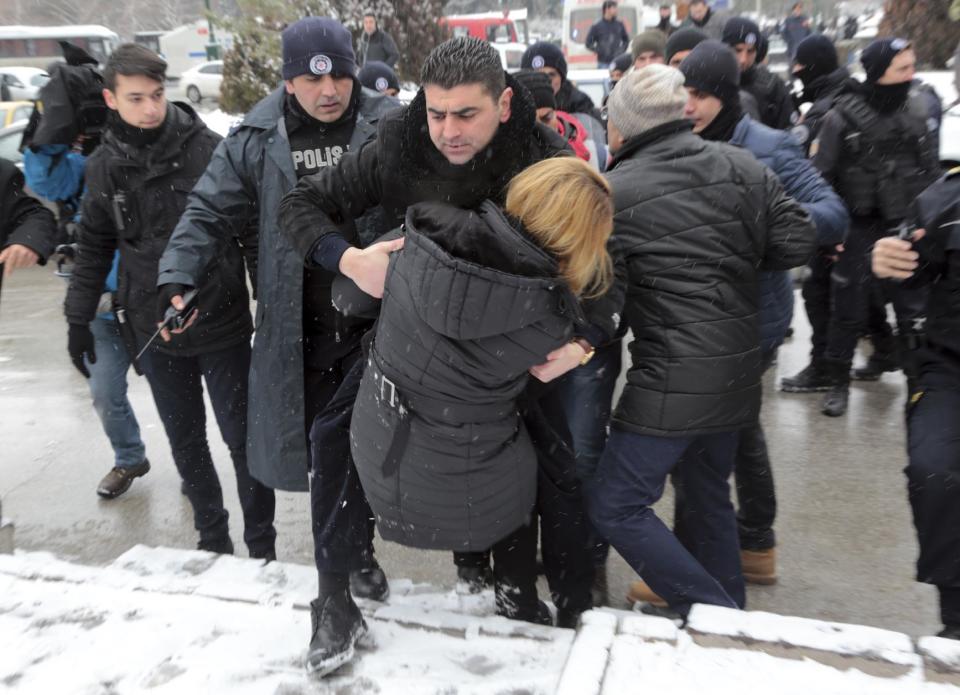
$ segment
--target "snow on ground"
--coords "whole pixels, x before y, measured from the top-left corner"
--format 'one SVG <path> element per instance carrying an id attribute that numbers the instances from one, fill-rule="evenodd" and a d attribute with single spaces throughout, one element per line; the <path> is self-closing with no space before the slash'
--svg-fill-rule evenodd
<path id="1" fill-rule="evenodd" d="M 218 108 L 216 110 L 205 112 L 199 114 L 209 129 L 225 137 L 233 126 L 239 124 L 242 120 L 242 116 L 226 113 Z"/>
<path id="2" fill-rule="evenodd" d="M 800 657 L 783 658 L 752 649 L 706 648 L 664 619 L 611 610 L 588 613 L 579 632 L 518 623 L 493 616 L 492 594 L 465 597 L 403 580 L 393 581 L 389 604 L 361 602 L 373 637 L 353 662 L 325 680 L 309 677 L 302 667 L 311 624 L 307 604 L 316 592 L 313 568 L 281 563 L 270 564 L 207 553 L 136 546 L 105 568 L 74 565 L 40 552 L 0 556 L 0 686 L 0 692 L 22 695 L 117 693 L 211 693 L 291 695 L 420 695 L 543 695 L 556 692 L 577 695 L 669 692 L 673 695 L 741 695 L 745 692 L 810 695 L 959 695 L 958 686 L 926 682 L 918 658 L 901 678 L 872 677 L 854 667 L 842 669 Z M 698 623 L 720 635 L 748 633 L 783 644 L 801 643 L 826 629 L 839 652 L 864 646 L 841 644 L 844 631 L 877 647 L 914 654 L 906 636 L 849 625 L 829 631 L 830 624 L 710 609 Z M 931 647 L 945 664 L 957 657 L 953 645 L 937 639 Z"/>

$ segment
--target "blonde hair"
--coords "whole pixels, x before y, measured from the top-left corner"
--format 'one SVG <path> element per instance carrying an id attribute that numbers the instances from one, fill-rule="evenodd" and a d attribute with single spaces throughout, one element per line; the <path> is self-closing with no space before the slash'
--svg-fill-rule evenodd
<path id="1" fill-rule="evenodd" d="M 509 184 L 505 207 L 507 213 L 517 218 L 542 247 L 557 258 L 561 276 L 575 294 L 590 297 L 600 296 L 608 290 L 612 282 L 612 263 L 605 246 L 613 228 L 613 205 L 611 191 L 606 180 L 581 159 L 572 156 L 551 158 L 530 166 L 514 177 Z"/>

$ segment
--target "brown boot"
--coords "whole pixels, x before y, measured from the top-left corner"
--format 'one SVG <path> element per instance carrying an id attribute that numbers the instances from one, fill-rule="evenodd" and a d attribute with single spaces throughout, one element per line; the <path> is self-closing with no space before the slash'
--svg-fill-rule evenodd
<path id="1" fill-rule="evenodd" d="M 145 458 L 141 463 L 131 467 L 114 467 L 100 482 L 97 488 L 97 494 L 101 497 L 108 499 L 116 498 L 128 490 L 135 478 L 144 476 L 150 471 L 150 462 Z"/>
<path id="2" fill-rule="evenodd" d="M 749 583 L 761 585 L 772 585 L 777 582 L 776 561 L 776 548 L 770 548 L 762 551 L 741 550 L 741 560 L 744 579 Z"/>
<path id="3" fill-rule="evenodd" d="M 626 599 L 631 605 L 640 602 L 647 603 L 660 608 L 667 608 L 667 602 L 654 592 L 641 578 L 631 583 Z"/>

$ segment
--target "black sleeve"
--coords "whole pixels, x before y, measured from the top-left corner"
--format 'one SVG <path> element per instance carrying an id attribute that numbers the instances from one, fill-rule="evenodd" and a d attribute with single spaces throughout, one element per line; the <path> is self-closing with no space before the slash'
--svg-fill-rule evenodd
<path id="1" fill-rule="evenodd" d="M 65 301 L 65 314 L 69 323 L 86 325 L 95 318 L 98 304 L 117 249 L 117 231 L 113 216 L 111 195 L 103 184 L 105 177 L 99 174 L 98 161 L 88 161 L 87 172 L 87 190 L 83 198 L 80 221 L 77 233 L 77 256 Z"/>
<path id="2" fill-rule="evenodd" d="M 788 196 L 776 175 L 765 167 L 765 191 L 766 213 L 765 217 L 766 241 L 761 267 L 765 270 L 785 270 L 801 266 L 807 263 L 816 250 L 817 232 L 815 225 L 804 208 L 792 198 Z"/>
<path id="3" fill-rule="evenodd" d="M 597 52 L 597 25 L 595 24 L 591 26 L 589 31 L 584 44 L 586 48 L 592 52 Z"/>
<path id="4" fill-rule="evenodd" d="M 608 343 L 615 338 L 622 322 L 622 314 L 625 301 L 628 278 L 625 258 L 618 240 L 615 236 L 611 236 L 607 246 L 613 266 L 612 284 L 606 293 L 598 297 L 586 299 L 582 302 L 583 311 L 589 326 L 584 332 L 583 337 L 595 347 L 599 347 Z"/>
<path id="5" fill-rule="evenodd" d="M 281 229 L 288 237 L 297 253 L 309 265 L 311 251 L 320 240 L 331 235 L 343 236 L 337 226 L 356 219 L 379 204 L 382 196 L 379 165 L 376 140 L 366 142 L 359 151 L 348 153 L 341 158 L 338 166 L 325 168 L 315 174 L 301 178 L 295 187 L 281 201 L 279 216 Z M 336 271 L 336 267 L 326 269 Z"/>
<path id="6" fill-rule="evenodd" d="M 785 130 L 791 128 L 796 120 L 796 111 L 793 99 L 787 86 L 779 77 L 776 77 L 776 85 L 778 110 L 776 116 L 776 129 Z"/>
<path id="7" fill-rule="evenodd" d="M 0 249 L 15 244 L 25 246 L 38 255 L 40 264 L 44 264 L 54 249 L 57 227 L 54 215 L 37 200 L 24 191 L 24 177 L 16 166 L 5 160 L 0 160 L 0 239 Z"/>
<path id="8" fill-rule="evenodd" d="M 813 164 L 827 181 L 836 189 L 837 164 L 842 152 L 842 146 L 845 123 L 841 114 L 835 110 L 831 110 L 826 114 L 821 123 L 819 131 L 811 146 Z"/>
<path id="9" fill-rule="evenodd" d="M 396 64 L 399 60 L 400 56 L 396 42 L 390 34 L 384 33 L 384 47 L 387 54 L 384 61 L 390 68 L 395 68 Z"/>

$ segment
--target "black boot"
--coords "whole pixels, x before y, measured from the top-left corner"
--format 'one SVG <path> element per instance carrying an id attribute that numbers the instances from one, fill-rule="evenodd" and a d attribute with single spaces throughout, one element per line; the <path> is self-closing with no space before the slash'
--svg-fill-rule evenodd
<path id="1" fill-rule="evenodd" d="M 478 594 L 485 590 L 493 587 L 494 582 L 492 569 L 488 566 L 483 567 L 457 566 L 457 581 L 456 592 L 461 595 Z"/>
<path id="2" fill-rule="evenodd" d="M 945 628 L 936 636 L 951 639 L 960 640 L 960 587 L 954 587 L 938 586 L 938 590 L 940 599 L 940 614 Z"/>
<path id="3" fill-rule="evenodd" d="M 881 353 L 875 351 L 868 359 L 864 366 L 855 368 L 851 371 L 851 379 L 859 381 L 874 381 L 879 380 L 882 374 L 886 372 L 894 372 L 900 370 L 900 364 L 896 353 Z"/>
<path id="4" fill-rule="evenodd" d="M 844 415 L 847 410 L 849 397 L 850 365 L 844 362 L 825 360 L 825 365 L 831 386 L 823 401 L 821 412 L 827 416 L 836 417 Z"/>
<path id="5" fill-rule="evenodd" d="M 346 574 L 338 575 L 324 574 L 330 581 L 321 580 L 320 597 L 311 602 L 311 614 L 312 634 L 307 655 L 306 664 L 308 672 L 321 676 L 327 675 L 351 660 L 354 655 L 357 643 L 367 633 L 367 626 L 348 589 L 349 581 Z M 335 585 L 340 587 L 329 591 L 329 585 Z"/>
<path id="6" fill-rule="evenodd" d="M 781 391 L 795 393 L 824 392 L 830 389 L 831 383 L 824 367 L 823 361 L 819 359 L 813 359 L 803 370 L 791 377 L 786 377 L 781 380 Z"/>
<path id="7" fill-rule="evenodd" d="M 198 542 L 197 549 L 200 550 L 212 552 L 219 554 L 232 555 L 234 552 L 234 547 L 232 541 L 229 536 L 211 540 L 201 540 Z"/>
<path id="8" fill-rule="evenodd" d="M 524 586 L 505 580 L 498 579 L 495 583 L 496 614 L 511 619 L 529 622 L 542 625 L 553 625 L 553 619 L 545 602 L 538 600 L 535 581 L 528 583 Z"/>
<path id="9" fill-rule="evenodd" d="M 388 581 L 382 569 L 374 559 L 373 566 L 350 572 L 349 581 L 350 591 L 354 597 L 384 602 L 389 596 L 390 591 Z"/>

